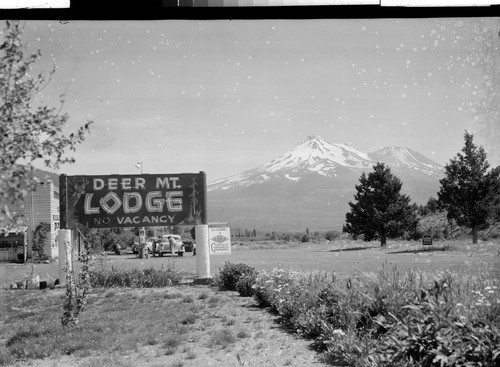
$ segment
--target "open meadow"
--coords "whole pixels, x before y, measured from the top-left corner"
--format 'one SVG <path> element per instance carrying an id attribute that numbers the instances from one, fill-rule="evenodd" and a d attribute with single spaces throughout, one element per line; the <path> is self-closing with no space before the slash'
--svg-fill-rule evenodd
<path id="1" fill-rule="evenodd" d="M 100 256 L 93 266 L 101 271 L 101 279 L 130 278 L 131 274 L 156 274 L 157 279 L 168 270 L 170 286 L 160 287 L 136 281 L 131 287 L 104 287 L 96 285 L 76 326 L 63 328 L 61 324 L 65 294 L 64 289 L 28 290 L 9 290 L 9 285 L 34 273 L 42 280 L 55 281 L 58 273 L 57 264 L 0 264 L 0 366 L 114 366 L 118 367 L 141 366 L 335 366 L 340 365 L 363 366 L 390 365 L 386 361 L 407 358 L 395 351 L 412 352 L 401 325 L 408 314 L 403 308 L 422 289 L 428 290 L 416 306 L 412 319 L 428 325 L 429 310 L 445 319 L 458 318 L 471 336 L 484 335 L 484 343 L 472 348 L 493 361 L 488 352 L 500 351 L 500 337 L 487 325 L 500 326 L 500 243 L 484 242 L 474 246 L 464 241 L 435 242 L 431 247 L 417 242 L 390 241 L 383 249 L 376 242 L 340 241 L 306 243 L 234 242 L 231 255 L 210 257 L 214 286 L 192 285 L 196 272 L 196 256 L 170 257 L 139 259 L 132 253 Z M 447 342 L 449 346 L 458 341 L 470 345 L 474 342 L 461 336 Z M 237 271 L 249 269 L 246 286 L 235 279 L 245 277 Z M 392 330 L 400 335 L 397 346 L 388 336 Z M 245 289 L 253 293 L 253 297 L 241 297 Z M 454 310 L 450 315 L 450 299 Z M 467 350 L 465 344 L 458 349 Z M 446 335 L 456 335 L 448 330 Z"/>
<path id="2" fill-rule="evenodd" d="M 486 269 L 500 272 L 500 243 L 490 241 L 474 246 L 468 241 L 435 241 L 432 246 L 423 246 L 419 241 L 389 241 L 387 246 L 383 248 L 376 242 L 340 240 L 331 242 L 311 242 L 307 243 L 262 241 L 256 242 L 233 242 L 231 255 L 211 256 L 210 260 L 212 276 L 227 261 L 234 263 L 243 263 L 252 267 L 259 271 L 280 268 L 305 272 L 318 271 L 333 272 L 341 276 L 348 276 L 360 272 L 377 272 L 383 264 L 396 265 L 402 273 L 412 268 L 427 271 L 449 270 Z M 196 257 L 187 252 L 184 257 L 152 257 L 148 259 L 140 259 L 132 253 L 126 253 L 119 256 L 110 253 L 105 256 L 110 264 L 123 269 L 142 268 L 169 266 L 178 270 L 188 281 L 196 276 Z M 48 264 L 22 264 L 8 263 L 0 264 L 0 288 L 8 288 L 10 283 L 21 280 L 30 274 L 34 266 L 34 271 L 41 279 L 54 280 L 58 278 L 58 266 L 55 262 Z"/>

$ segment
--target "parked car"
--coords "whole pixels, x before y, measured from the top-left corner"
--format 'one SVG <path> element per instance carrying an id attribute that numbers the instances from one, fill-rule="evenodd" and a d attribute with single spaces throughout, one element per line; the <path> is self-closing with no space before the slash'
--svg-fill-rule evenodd
<path id="1" fill-rule="evenodd" d="M 193 255 L 197 254 L 196 253 L 196 245 L 193 239 L 187 237 L 183 237 L 182 240 L 183 243 L 185 247 L 185 252 L 193 252 Z"/>
<path id="2" fill-rule="evenodd" d="M 165 254 L 169 253 L 173 255 L 177 254 L 179 257 L 183 256 L 185 251 L 185 247 L 180 235 L 167 234 L 159 236 L 158 240 L 154 242 L 153 247 L 153 257 L 157 254 L 161 257 Z"/>
<path id="3" fill-rule="evenodd" d="M 155 237 L 148 237 L 146 240 L 146 247 L 149 253 L 152 253 L 153 249 L 153 243 L 158 239 Z M 134 243 L 131 247 L 134 254 L 138 254 L 141 246 L 139 242 L 134 241 Z"/>

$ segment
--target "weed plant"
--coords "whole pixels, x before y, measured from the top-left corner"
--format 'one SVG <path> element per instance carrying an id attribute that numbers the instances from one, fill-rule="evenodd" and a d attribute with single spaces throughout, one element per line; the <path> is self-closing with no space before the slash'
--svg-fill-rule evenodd
<path id="1" fill-rule="evenodd" d="M 235 343 L 237 339 L 232 330 L 227 328 L 223 328 L 215 332 L 212 336 L 209 341 L 209 345 L 210 347 L 214 347 L 218 346 L 224 348 L 224 349 Z"/>
<path id="2" fill-rule="evenodd" d="M 386 265 L 377 273 L 361 273 L 345 279 L 338 279 L 335 275 L 317 272 L 307 274 L 281 269 L 258 273 L 253 286 L 254 297 L 260 306 L 269 308 L 275 312 L 299 334 L 314 339 L 316 345 L 331 362 L 356 366 L 500 366 L 500 302 L 499 281 L 495 276 L 483 273 L 472 274 L 468 272 L 461 273 L 446 271 L 430 273 L 411 270 L 401 275 L 396 266 L 390 267 Z"/>
<path id="3" fill-rule="evenodd" d="M 141 270 L 139 269 L 122 269 L 115 266 L 111 266 L 102 261 L 98 261 L 95 266 L 91 267 L 89 272 L 90 284 L 94 287 L 127 287 L 142 288 L 163 287 L 174 286 L 179 284 L 182 278 L 181 274 L 172 266 L 162 266 L 159 270 L 153 267 Z"/>

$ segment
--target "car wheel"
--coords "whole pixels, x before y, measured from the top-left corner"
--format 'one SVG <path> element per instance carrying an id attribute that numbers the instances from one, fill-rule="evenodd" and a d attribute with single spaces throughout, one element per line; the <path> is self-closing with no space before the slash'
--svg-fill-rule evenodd
<path id="1" fill-rule="evenodd" d="M 179 252 L 178 255 L 178 257 L 183 257 L 184 253 L 183 252 Z"/>

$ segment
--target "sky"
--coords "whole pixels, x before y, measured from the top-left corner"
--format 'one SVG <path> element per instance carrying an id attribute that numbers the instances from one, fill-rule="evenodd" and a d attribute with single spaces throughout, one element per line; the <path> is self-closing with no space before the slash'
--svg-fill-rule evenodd
<path id="1" fill-rule="evenodd" d="M 142 161 L 143 173 L 185 173 L 205 171 L 209 182 L 261 166 L 292 148 L 309 135 L 318 135 L 332 143 L 344 143 L 365 153 L 387 146 L 406 146 L 443 165 L 463 148 L 465 129 L 475 134 L 476 142 L 484 146 L 493 165 L 500 164 L 498 107 L 500 18 L 430 18 L 423 19 L 201 20 L 115 21 L 26 21 L 23 37 L 29 50 L 40 49 L 43 55 L 36 66 L 47 72 L 57 67 L 50 83 L 36 101 L 58 108 L 60 94 L 65 93 L 64 111 L 70 116 L 67 132 L 74 131 L 88 120 L 92 120 L 91 133 L 73 155 L 77 163 L 63 166 L 57 173 L 76 175 L 137 174 L 136 164 Z"/>

